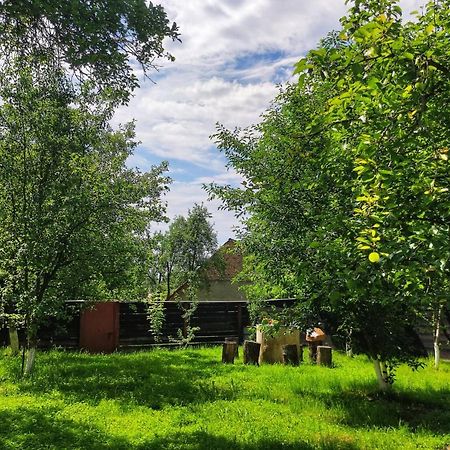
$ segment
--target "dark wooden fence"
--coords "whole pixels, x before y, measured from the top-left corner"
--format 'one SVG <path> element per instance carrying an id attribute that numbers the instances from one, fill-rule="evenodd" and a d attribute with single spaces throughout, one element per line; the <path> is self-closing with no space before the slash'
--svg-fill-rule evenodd
<path id="1" fill-rule="evenodd" d="M 226 337 L 236 337 L 242 342 L 244 335 L 245 327 L 250 325 L 247 303 L 243 301 L 222 302 L 199 302 L 189 321 L 184 318 L 184 309 L 189 307 L 189 302 L 165 302 L 164 307 L 164 321 L 159 339 L 155 338 L 150 330 L 150 323 L 148 317 L 148 305 L 144 303 L 120 303 L 119 312 L 119 348 L 128 349 L 159 345 L 179 345 L 179 334 L 185 337 L 189 326 L 199 328 L 194 334 L 193 344 L 214 344 L 223 342 Z M 44 348 L 56 347 L 71 348 L 80 348 L 80 328 L 83 306 L 82 302 L 68 302 L 66 308 L 68 312 L 64 320 L 51 320 L 39 331 L 39 347 Z M 6 346 L 8 342 L 7 329 L 3 328 L 0 332 L 0 345 Z M 19 330 L 19 340 L 23 344 L 25 340 L 24 331 Z"/>
<path id="2" fill-rule="evenodd" d="M 48 348 L 57 346 L 65 348 L 78 348 L 80 337 L 80 322 L 81 312 L 84 306 L 84 302 L 78 301 L 68 301 L 63 316 L 57 319 L 53 318 L 49 318 L 45 324 L 39 331 L 39 346 L 42 348 Z M 0 325 L 0 346 L 7 346 L 9 340 L 8 333 L 8 329 Z M 19 338 L 21 345 L 25 344 L 25 331 L 23 328 L 18 330 Z"/>
<path id="3" fill-rule="evenodd" d="M 188 302 L 165 302 L 164 307 L 164 320 L 159 340 L 151 333 L 147 307 L 146 303 L 120 303 L 119 312 L 119 325 L 118 348 L 123 349 L 143 348 L 156 345 L 179 345 L 179 334 L 186 336 L 189 326 L 198 328 L 191 344 L 218 344 L 224 342 L 225 338 L 230 337 L 238 338 L 241 343 L 246 336 L 246 327 L 250 326 L 250 321 L 247 302 L 242 301 L 222 302 L 200 302 L 188 322 L 184 317 L 184 310 L 189 306 Z M 66 309 L 67 314 L 64 320 L 50 320 L 39 332 L 39 344 L 41 348 L 59 347 L 68 348 L 80 348 L 80 325 L 85 305 L 81 302 L 68 302 Z M 450 358 L 450 316 L 446 316 L 446 323 L 442 334 L 443 358 Z M 432 352 L 432 332 L 427 326 L 419 331 L 421 341 L 425 349 L 430 353 Z M 267 300 L 267 308 L 277 308 L 291 305 L 295 300 Z M 0 346 L 8 345 L 8 334 L 6 328 L 0 329 Z M 24 344 L 24 335 L 23 330 L 19 332 L 19 340 Z"/>
<path id="4" fill-rule="evenodd" d="M 222 343 L 226 337 L 235 337 L 242 341 L 244 336 L 244 327 L 250 325 L 246 302 L 236 302 L 200 302 L 189 321 L 183 318 L 184 313 L 181 307 L 186 309 L 190 306 L 187 302 L 183 302 L 179 305 L 173 302 L 166 302 L 164 306 L 164 313 L 165 317 L 159 339 L 155 338 L 149 330 L 150 326 L 148 316 L 147 305 L 140 303 L 121 303 L 120 308 L 120 319 L 119 348 L 129 348 L 147 346 L 158 344 L 175 344 L 180 338 L 187 335 L 188 327 L 193 327 L 197 328 L 193 342 L 198 343 Z"/>

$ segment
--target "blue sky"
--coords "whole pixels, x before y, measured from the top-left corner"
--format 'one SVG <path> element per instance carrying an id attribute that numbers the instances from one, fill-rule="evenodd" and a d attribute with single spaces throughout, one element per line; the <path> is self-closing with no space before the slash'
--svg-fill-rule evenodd
<path id="1" fill-rule="evenodd" d="M 128 106 L 119 110 L 114 122 L 121 123 L 136 119 L 137 139 L 142 142 L 128 164 L 145 170 L 163 160 L 168 161 L 173 182 L 166 197 L 169 217 L 186 213 L 193 204 L 203 202 L 211 212 L 220 243 L 233 236 L 233 228 L 237 223 L 231 213 L 219 209 L 219 201 L 208 202 L 201 184 L 213 181 L 224 184 L 239 184 L 240 178 L 232 171 L 227 171 L 224 158 L 214 146 L 209 137 L 215 130 L 215 124 L 219 122 L 230 128 L 245 127 L 258 122 L 260 117 L 277 93 L 276 85 L 290 81 L 293 65 L 329 31 L 339 28 L 339 18 L 347 11 L 344 0 L 211 0 L 161 0 L 170 20 L 176 21 L 180 28 L 182 43 L 167 42 L 167 48 L 176 58 L 176 62 L 161 61 L 162 67 L 153 77 L 156 84 L 144 80 Z M 411 11 L 423 4 L 423 0 L 402 0 L 401 4 L 405 11 Z"/>

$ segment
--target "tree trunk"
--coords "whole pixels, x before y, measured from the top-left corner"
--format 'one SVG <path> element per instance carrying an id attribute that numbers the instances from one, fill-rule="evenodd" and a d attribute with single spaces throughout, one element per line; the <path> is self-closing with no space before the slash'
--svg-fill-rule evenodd
<path id="1" fill-rule="evenodd" d="M 390 386 L 390 385 L 387 381 L 387 379 L 383 376 L 382 369 L 382 364 L 378 358 L 374 359 L 373 360 L 375 373 L 376 373 L 378 384 L 381 391 L 385 392 L 389 390 Z"/>
<path id="2" fill-rule="evenodd" d="M 353 357 L 352 342 L 352 330 L 350 330 L 348 334 L 347 334 L 345 346 L 346 350 L 346 353 L 348 357 Z"/>
<path id="3" fill-rule="evenodd" d="M 222 357 L 222 362 L 225 363 L 229 363 L 233 364 L 236 353 L 237 343 L 233 342 L 227 342 L 223 344 Z"/>
<path id="4" fill-rule="evenodd" d="M 245 342 L 244 340 L 243 355 L 243 360 L 244 364 L 248 364 L 259 365 L 259 357 L 261 344 L 254 341 L 250 341 L 246 340 Z"/>
<path id="5" fill-rule="evenodd" d="M 318 346 L 317 349 L 317 364 L 321 366 L 331 367 L 332 365 L 332 348 L 329 346 Z"/>
<path id="6" fill-rule="evenodd" d="M 19 341 L 17 329 L 16 327 L 11 325 L 9 328 L 9 338 L 11 350 L 11 355 L 16 356 L 19 352 Z"/>
<path id="7" fill-rule="evenodd" d="M 346 345 L 346 355 L 351 358 L 354 356 L 353 353 L 353 351 L 351 346 L 348 342 Z"/>
<path id="8" fill-rule="evenodd" d="M 24 370 L 23 376 L 26 377 L 30 376 L 33 370 L 35 362 L 36 348 L 37 347 L 30 347 L 27 352 Z"/>
<path id="9" fill-rule="evenodd" d="M 441 352 L 440 344 L 441 326 L 441 320 L 443 308 L 443 304 L 438 305 L 438 309 L 434 315 L 434 334 L 433 338 L 434 358 L 434 365 L 435 369 L 439 369 Z"/>
<path id="10" fill-rule="evenodd" d="M 168 264 L 167 263 L 166 269 L 167 267 L 167 274 L 166 287 L 167 289 L 166 300 L 169 300 L 171 292 L 170 293 L 170 289 L 171 279 L 170 281 L 171 275 L 171 271 Z"/>
<path id="11" fill-rule="evenodd" d="M 32 335 L 33 336 L 28 336 L 27 340 L 27 344 L 28 348 L 27 349 L 26 358 L 23 370 L 23 376 L 26 377 L 30 376 L 33 370 L 35 363 L 37 340 L 36 336 Z"/>

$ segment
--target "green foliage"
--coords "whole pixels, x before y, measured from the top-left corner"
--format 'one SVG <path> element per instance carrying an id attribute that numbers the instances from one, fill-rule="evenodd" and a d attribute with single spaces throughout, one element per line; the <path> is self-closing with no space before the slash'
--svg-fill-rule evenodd
<path id="1" fill-rule="evenodd" d="M 273 449 L 390 449 L 443 448 L 450 443 L 450 395 L 448 383 L 450 365 L 444 362 L 441 372 L 435 372 L 430 364 L 420 372 L 412 372 L 406 367 L 398 368 L 401 375 L 393 393 L 389 395 L 377 395 L 370 362 L 363 357 L 347 358 L 337 353 L 333 355 L 336 367 L 331 369 L 305 364 L 297 368 L 278 365 L 246 366 L 238 359 L 233 366 L 220 363 L 220 347 L 194 350 L 159 350 L 125 354 L 95 355 L 73 352 L 40 352 L 34 376 L 26 381 L 18 379 L 20 360 L 0 352 L 0 447 L 7 449 L 76 449 L 83 448 L 108 449 L 238 449 L 242 450 Z"/>
<path id="2" fill-rule="evenodd" d="M 280 332 L 283 325 L 280 321 L 275 319 L 264 317 L 261 321 L 258 327 L 264 334 L 267 337 L 272 338 L 279 335 Z"/>
<path id="3" fill-rule="evenodd" d="M 175 217 L 171 223 L 167 232 L 163 233 L 157 233 L 150 238 L 153 243 L 149 246 L 150 254 L 149 275 L 150 287 L 151 292 L 165 292 L 168 299 L 177 287 L 190 284 L 201 284 L 204 274 L 201 270 L 217 247 L 217 236 L 210 221 L 211 215 L 205 206 L 196 204 L 188 212 L 187 217 L 180 216 Z"/>
<path id="4" fill-rule="evenodd" d="M 164 325 L 165 312 L 164 303 L 164 294 L 149 294 L 147 301 L 148 301 L 148 319 L 150 323 L 150 330 L 153 336 L 156 343 L 161 341 L 163 325 Z"/>
<path id="5" fill-rule="evenodd" d="M 219 127 L 215 139 L 233 167 L 246 179 L 243 188 L 210 186 L 209 190 L 240 216 L 245 213 L 244 245 L 250 257 L 246 258 L 247 272 L 256 285 L 247 289 L 257 297 L 279 295 L 299 298 L 298 317 L 307 325 L 322 319 L 331 331 L 344 336 L 351 333 L 355 349 L 377 359 L 388 360 L 392 368 L 401 360 L 414 365 L 414 346 L 409 330 L 416 325 L 426 306 L 440 304 L 448 290 L 450 246 L 449 233 L 450 214 L 448 146 L 450 39 L 449 5 L 444 2 L 429 2 L 424 13 L 412 22 L 402 21 L 401 10 L 395 1 L 353 1 L 348 15 L 341 20 L 342 30 L 327 37 L 296 66 L 299 82 L 284 89 L 264 116 L 261 124 L 248 130 L 231 132 Z"/>
<path id="6" fill-rule="evenodd" d="M 191 319 L 197 308 L 198 300 L 198 290 L 206 283 L 204 269 L 210 257 L 217 247 L 217 236 L 209 220 L 211 216 L 206 207 L 196 204 L 188 212 L 187 217 L 177 215 L 170 224 L 168 231 L 164 233 L 159 232 L 146 238 L 148 243 L 148 277 L 150 297 L 170 299 L 177 301 L 184 321 L 184 327 L 178 330 L 177 336 L 171 337 L 173 341 L 183 345 L 190 344 L 199 328 L 191 325 Z M 149 317 L 152 329 L 155 321 L 161 326 L 161 310 L 163 304 L 156 302 L 149 310 Z M 151 317 L 154 312 L 157 317 Z"/>
<path id="7" fill-rule="evenodd" d="M 174 59 L 163 48 L 164 38 L 178 39 L 178 29 L 176 23 L 170 24 L 162 7 L 142 0 L 88 1 L 81 0 L 65 1 L 41 0 L 0 0 L 0 49 L 3 56 L 0 64 L 7 65 L 18 56 L 22 57 L 26 56 L 38 59 L 49 52 L 58 55 L 59 65 L 67 68 L 81 80 L 89 80 L 93 82 L 93 86 L 101 91 L 112 91 L 123 101 L 128 100 L 130 92 L 139 84 L 137 78 L 133 71 L 132 63 L 137 62 L 146 75 L 157 66 L 155 60 L 162 58 Z"/>
<path id="8" fill-rule="evenodd" d="M 176 336 L 169 336 L 169 340 L 175 343 L 185 347 L 194 341 L 195 337 L 195 333 L 199 331 L 200 327 L 191 325 L 191 320 L 198 306 L 198 298 L 197 294 L 198 286 L 189 284 L 186 294 L 188 301 L 181 301 L 178 297 L 175 301 L 177 302 L 178 306 L 182 313 L 182 318 L 184 323 L 183 328 L 178 328 Z"/>
<path id="9" fill-rule="evenodd" d="M 448 4 L 431 2 L 426 6 L 425 13 L 412 22 L 402 23 L 401 10 L 395 2 L 389 1 L 384 4 L 356 1 L 348 17 L 343 19 L 342 38 L 349 44 L 340 49 L 334 60 L 339 78 L 334 97 L 328 104 L 321 126 L 340 120 L 346 120 L 346 131 L 338 130 L 338 140 L 350 138 L 356 176 L 354 192 L 356 203 L 354 211 L 358 226 L 357 249 L 378 267 L 379 277 L 383 276 L 397 296 L 404 299 L 405 310 L 420 302 L 435 309 L 441 304 L 448 290 L 450 246 L 449 235 L 449 204 L 448 124 L 449 44 L 450 36 Z M 323 71 L 323 64 L 310 60 L 314 71 Z M 358 66 L 358 70 L 348 70 L 350 64 Z"/>
<path id="10" fill-rule="evenodd" d="M 167 37 L 178 40 L 177 24 L 170 25 L 163 8 L 141 0 L 105 2 L 98 1 L 0 0 L 0 196 L 0 317 L 15 312 L 23 317 L 27 328 L 29 345 L 34 346 L 37 329 L 47 317 L 56 316 L 64 299 L 77 297 L 118 298 L 126 281 L 132 281 L 131 293 L 137 294 L 136 286 L 142 274 L 136 266 L 142 259 L 142 243 L 138 238 L 151 220 L 161 219 L 160 195 L 166 188 L 165 163 L 144 174 L 126 168 L 125 162 L 135 146 L 132 124 L 114 132 L 108 125 L 116 105 L 128 102 L 131 93 L 138 83 L 133 66 L 138 62 L 145 76 L 155 67 L 155 58 L 172 57 L 164 51 L 163 40 Z"/>
<path id="11" fill-rule="evenodd" d="M 115 132 L 108 124 L 112 111 L 111 103 L 93 97 L 88 87 L 82 86 L 76 91 L 63 71 L 49 61 L 27 65 L 27 60 L 18 60 L 14 66 L 0 74 L 0 136 L 0 267 L 3 275 L 0 287 L 0 307 L 3 312 L 21 314 L 25 319 L 30 337 L 36 335 L 36 329 L 48 318 L 56 315 L 65 299 L 93 297 L 97 299 L 116 297 L 121 288 L 129 282 L 130 266 L 134 263 L 139 247 L 138 233 L 143 233 L 150 220 L 161 220 L 163 209 L 160 198 L 169 180 L 164 176 L 165 164 L 153 168 L 147 174 L 127 168 L 125 163 L 136 145 L 132 123 Z"/>

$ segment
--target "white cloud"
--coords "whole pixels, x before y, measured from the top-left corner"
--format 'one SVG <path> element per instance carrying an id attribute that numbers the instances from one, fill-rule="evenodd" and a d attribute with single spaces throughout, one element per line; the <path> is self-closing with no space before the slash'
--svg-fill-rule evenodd
<path id="1" fill-rule="evenodd" d="M 236 220 L 231 212 L 221 209 L 221 203 L 217 200 L 207 201 L 207 196 L 202 188 L 202 183 L 211 181 L 199 179 L 192 182 L 177 182 L 173 183 L 169 193 L 167 193 L 165 199 L 168 203 L 167 215 L 172 218 L 178 215 L 186 216 L 190 208 L 196 203 L 205 205 L 213 216 L 211 221 L 218 236 L 219 245 L 223 244 L 231 237 L 236 237 L 233 228 L 236 224 Z M 160 230 L 164 231 L 168 228 L 168 224 L 154 224 L 153 230 Z"/>
<path id="2" fill-rule="evenodd" d="M 258 121 L 260 113 L 266 109 L 277 90 L 273 83 L 267 82 L 252 84 L 241 84 L 236 81 L 227 81 L 216 76 L 205 80 L 192 80 L 186 84 L 186 76 L 171 72 L 155 86 L 146 87 L 140 90 L 127 109 L 120 110 L 116 116 L 116 121 L 124 122 L 135 118 L 137 135 L 144 149 L 161 158 L 171 158 L 188 161 L 203 167 L 221 171 L 224 163 L 218 157 L 218 153 L 211 154 L 212 141 L 208 137 L 215 131 L 215 122 L 220 122 L 229 127 L 239 126 L 247 126 Z"/>
<path id="3" fill-rule="evenodd" d="M 136 119 L 137 137 L 142 143 L 137 153 L 130 160 L 130 165 L 148 168 L 150 160 L 167 159 L 196 166 L 208 174 L 200 177 L 178 167 L 170 172 L 175 181 L 167 198 L 169 205 L 169 215 L 185 214 L 194 202 L 206 202 L 207 195 L 201 188 L 201 184 L 213 181 L 220 183 L 239 183 L 239 178 L 235 174 L 224 172 L 224 159 L 214 147 L 209 137 L 214 132 L 217 121 L 229 128 L 242 127 L 258 122 L 260 114 L 267 108 L 277 92 L 275 82 L 284 82 L 290 78 L 293 64 L 319 41 L 328 31 L 339 28 L 339 19 L 347 9 L 344 0 L 245 0 L 161 0 L 170 20 L 175 20 L 180 26 L 182 44 L 167 42 L 168 48 L 176 58 L 174 63 L 163 62 L 164 66 L 154 77 L 158 84 L 143 83 L 128 107 L 120 109 L 115 118 L 116 123 Z M 209 205 L 222 241 L 229 237 L 234 220 L 231 214 L 216 210 L 218 201 Z M 420 0 L 402 0 L 401 4 L 405 11 L 417 9 L 424 3 Z"/>
<path id="4" fill-rule="evenodd" d="M 256 53 L 274 50 L 300 54 L 316 44 L 319 37 L 327 31 L 338 26 L 338 20 L 345 10 L 344 1 L 316 0 L 315 2 L 292 0 L 275 1 L 270 0 L 235 1 L 193 0 L 186 2 L 181 0 L 167 0 L 163 4 L 170 17 L 179 24 L 182 35 L 183 45 L 170 47 L 181 64 L 199 63 L 205 65 L 221 64 L 224 60 L 233 58 L 237 55 Z"/>

